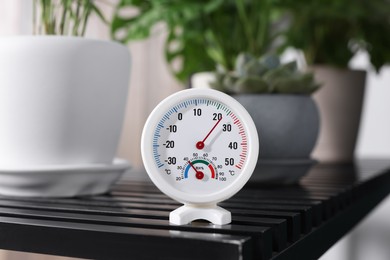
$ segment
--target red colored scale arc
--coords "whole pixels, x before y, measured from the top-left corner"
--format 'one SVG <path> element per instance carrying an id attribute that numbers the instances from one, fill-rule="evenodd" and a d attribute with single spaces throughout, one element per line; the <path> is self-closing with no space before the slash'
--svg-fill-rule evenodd
<path id="1" fill-rule="evenodd" d="M 240 120 L 232 113 L 230 115 L 233 120 L 233 123 L 238 126 L 239 130 L 239 134 L 241 135 L 242 141 L 241 139 L 242 152 L 240 155 L 240 161 L 235 166 L 236 168 L 241 169 L 242 169 L 244 163 L 247 156 L 247 138 L 245 132 L 245 131 Z"/>
<path id="2" fill-rule="evenodd" d="M 208 165 L 208 166 L 211 172 L 211 177 L 214 179 L 216 175 L 215 176 L 215 171 L 211 164 Z"/>

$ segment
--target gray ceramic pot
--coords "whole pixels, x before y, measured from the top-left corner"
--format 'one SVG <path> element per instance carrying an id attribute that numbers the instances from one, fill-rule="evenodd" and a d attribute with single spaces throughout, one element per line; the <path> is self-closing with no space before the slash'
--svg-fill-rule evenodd
<path id="1" fill-rule="evenodd" d="M 308 159 L 316 143 L 319 130 L 319 114 L 316 105 L 310 95 L 264 94 L 243 94 L 233 96 L 246 108 L 252 117 L 259 133 L 260 149 L 259 160 L 301 159 L 303 158 Z"/>
<path id="2" fill-rule="evenodd" d="M 314 73 L 316 80 L 322 83 L 321 88 L 312 96 L 318 105 L 321 117 L 321 129 L 317 144 L 313 152 L 313 157 L 323 162 L 351 162 L 354 158 L 354 153 L 359 129 L 361 114 L 364 98 L 366 75 L 365 71 L 358 70 L 340 69 L 328 66 L 314 66 L 310 68 Z"/>

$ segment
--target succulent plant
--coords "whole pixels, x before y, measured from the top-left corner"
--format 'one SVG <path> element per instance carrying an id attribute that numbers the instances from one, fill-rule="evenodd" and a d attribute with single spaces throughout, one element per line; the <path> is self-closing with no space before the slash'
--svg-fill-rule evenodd
<path id="1" fill-rule="evenodd" d="M 234 71 L 228 71 L 222 67 L 218 67 L 216 73 L 216 80 L 210 85 L 216 89 L 230 94 L 243 93 L 273 93 L 296 94 L 310 94 L 317 90 L 320 85 L 315 82 L 313 74 L 308 72 L 302 72 L 298 70 L 297 65 L 295 61 L 283 64 L 280 61 L 279 57 L 276 55 L 267 55 L 257 58 L 247 53 L 241 53 L 236 59 Z"/>

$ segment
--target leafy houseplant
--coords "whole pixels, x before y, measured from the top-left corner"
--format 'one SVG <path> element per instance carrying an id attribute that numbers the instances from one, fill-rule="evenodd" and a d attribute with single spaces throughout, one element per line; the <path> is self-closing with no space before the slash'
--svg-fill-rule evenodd
<path id="1" fill-rule="evenodd" d="M 168 32 L 165 48 L 165 53 L 168 64 L 173 68 L 172 64 L 179 59 L 182 65 L 179 69 L 173 71 L 176 77 L 183 81 L 187 81 L 192 74 L 201 71 L 209 71 L 214 69 L 216 64 L 220 64 L 227 70 L 234 70 L 234 63 L 238 54 L 244 51 L 251 53 L 255 56 L 259 56 L 274 48 L 273 41 L 278 35 L 280 25 L 277 14 L 271 10 L 271 0 L 257 1 L 233 0 L 191 0 L 177 1 L 171 0 L 165 1 L 157 0 L 143 1 L 121 0 L 116 10 L 112 24 L 112 34 L 115 39 L 122 42 L 138 39 L 144 39 L 150 36 L 155 25 L 162 22 L 167 26 Z M 131 17 L 123 17 L 122 10 L 130 7 L 138 8 L 138 13 Z"/>
<path id="2" fill-rule="evenodd" d="M 390 62 L 390 33 L 389 4 L 388 0 L 356 1 L 332 0 L 328 1 L 288 0 L 281 0 L 280 5 L 290 14 L 291 22 L 285 37 L 285 46 L 292 46 L 302 50 L 310 67 L 315 74 L 317 80 L 323 83 L 323 87 L 314 96 L 319 108 L 322 120 L 319 140 L 313 154 L 317 158 L 323 161 L 349 161 L 353 159 L 355 146 L 357 137 L 364 94 L 365 79 L 366 75 L 364 71 L 348 69 L 348 63 L 357 52 L 363 50 L 368 53 L 372 65 L 378 72 L 383 65 Z"/>
<path id="3" fill-rule="evenodd" d="M 310 95 L 318 86 L 309 72 L 305 74 L 298 72 L 295 63 L 281 64 L 277 56 L 260 56 L 277 51 L 280 41 L 280 35 L 283 30 L 284 22 L 279 13 L 275 8 L 277 2 L 272 0 L 257 1 L 237 0 L 166 1 L 156 0 L 143 1 L 129 0 L 120 0 L 112 25 L 113 37 L 122 42 L 149 37 L 153 31 L 155 25 L 163 21 L 168 30 L 165 52 L 168 64 L 172 66 L 177 61 L 181 61 L 181 68 L 173 72 L 180 80 L 185 81 L 194 73 L 202 71 L 212 71 L 218 66 L 218 73 L 202 73 L 209 78 L 214 78 L 213 87 L 231 94 L 242 103 L 252 116 L 259 132 L 260 148 L 259 165 L 267 164 L 271 169 L 268 173 L 262 172 L 261 180 L 274 180 L 274 166 L 278 169 L 282 161 L 288 169 L 297 165 L 301 167 L 297 178 L 287 179 L 291 172 L 283 171 L 276 182 L 292 182 L 296 181 L 312 163 L 309 157 L 317 137 L 319 121 L 316 107 Z M 201 74 L 195 74 L 191 79 L 192 87 L 209 87 L 200 78 Z M 129 7 L 136 7 L 139 11 L 132 17 L 124 16 L 122 10 Z M 239 53 L 251 53 L 254 57 L 247 55 Z"/>
<path id="4" fill-rule="evenodd" d="M 89 16 L 94 13 L 102 17 L 101 13 L 95 5 L 95 1 L 79 0 L 62 0 L 54 1 L 42 0 L 34 2 L 34 21 L 35 33 L 44 35 L 25 36 L 4 38 L 0 39 L 0 80 L 1 84 L 0 107 L 0 168 L 19 171 L 23 174 L 30 169 L 45 169 L 45 173 L 54 173 L 46 176 L 32 173 L 23 175 L 22 179 L 10 174 L 11 181 L 4 183 L 14 183 L 7 189 L 0 189 L 0 193 L 5 194 L 35 196 L 70 196 L 105 192 L 117 177 L 118 172 L 102 179 L 100 175 L 89 175 L 85 178 L 86 171 L 79 175 L 72 175 L 67 169 L 77 169 L 81 164 L 86 169 L 95 165 L 111 167 L 116 152 L 124 116 L 129 76 L 129 54 L 126 47 L 114 42 L 89 39 L 81 37 L 85 32 Z M 62 169 L 61 174 L 56 172 L 58 168 Z M 12 117 L 8 114 L 12 111 Z"/>
<path id="5" fill-rule="evenodd" d="M 302 50 L 305 55 L 307 61 L 309 65 L 320 64 L 325 64 L 340 68 L 348 68 L 348 63 L 357 51 L 364 50 L 368 52 L 372 64 L 377 71 L 385 64 L 390 62 L 390 37 L 389 2 L 385 0 L 360 1 L 342 0 L 318 1 L 300 0 L 281 0 L 281 5 L 289 14 L 291 18 L 291 23 L 285 35 L 285 45 L 295 47 Z"/>

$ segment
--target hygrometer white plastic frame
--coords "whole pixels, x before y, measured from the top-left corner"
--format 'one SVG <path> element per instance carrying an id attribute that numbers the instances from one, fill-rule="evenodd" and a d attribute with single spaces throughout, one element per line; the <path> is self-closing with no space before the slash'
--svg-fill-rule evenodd
<path id="1" fill-rule="evenodd" d="M 231 222 L 231 213 L 216 204 L 229 198 L 238 192 L 250 178 L 255 168 L 258 159 L 259 143 L 256 127 L 250 115 L 240 103 L 230 96 L 222 92 L 210 89 L 188 89 L 176 93 L 168 97 L 158 104 L 147 119 L 143 131 L 141 141 L 141 150 L 144 166 L 151 180 L 164 194 L 185 205 L 170 213 L 170 222 L 179 225 L 186 224 L 197 219 L 204 219 L 216 224 L 226 224 Z M 200 141 L 191 141 L 191 145 L 187 145 L 189 151 L 203 153 L 207 158 L 199 156 L 194 158 L 191 154 L 183 154 L 180 161 L 175 158 L 175 165 L 172 164 L 172 159 L 167 160 L 167 152 L 171 152 L 167 139 L 182 143 L 192 139 Z M 234 162 L 225 157 L 224 153 L 228 152 L 233 153 L 226 145 L 210 148 L 212 139 L 223 141 L 221 134 L 238 142 L 229 142 L 229 147 L 238 151 L 236 162 L 227 168 L 230 162 Z M 213 174 L 212 176 L 206 176 L 198 169 L 210 168 Z M 186 117 L 192 116 L 194 118 L 178 122 L 178 113 L 182 114 L 179 119 L 183 118 L 182 111 Z M 203 109 L 205 115 L 207 112 L 207 119 L 198 114 L 199 108 Z M 224 120 L 223 128 L 230 124 L 228 128 L 231 132 L 222 132 L 222 120 Z M 225 170 L 219 174 L 226 177 L 218 177 L 219 169 Z M 169 133 L 169 129 L 177 130 L 175 133 Z M 188 129 L 181 133 L 178 129 Z M 190 178 L 187 171 L 192 171 Z M 219 113 L 224 115 L 218 118 Z M 209 118 L 212 113 L 213 119 Z M 178 123 L 177 127 L 171 128 Z M 207 132 L 206 138 L 202 139 Z M 198 162 L 205 162 L 204 165 Z M 201 185 L 205 185 L 204 190 Z M 171 162 L 169 166 L 167 162 Z"/>

